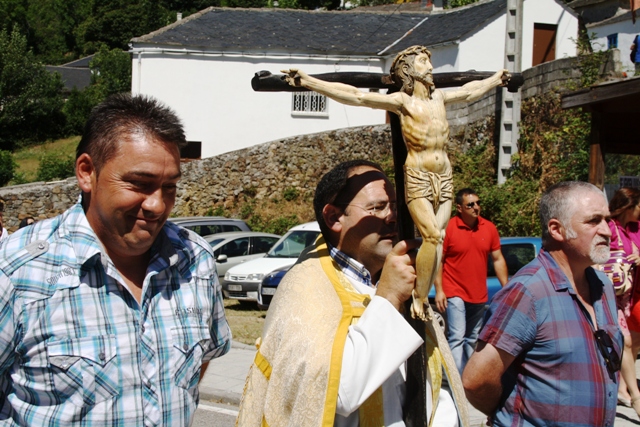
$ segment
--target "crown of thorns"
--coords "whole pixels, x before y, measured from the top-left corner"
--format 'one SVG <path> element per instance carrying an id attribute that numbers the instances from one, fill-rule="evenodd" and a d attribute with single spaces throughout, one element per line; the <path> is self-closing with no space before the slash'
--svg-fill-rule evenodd
<path id="1" fill-rule="evenodd" d="M 402 51 L 397 55 L 392 63 L 390 70 L 390 75 L 395 82 L 398 71 L 402 73 L 401 70 L 397 70 L 398 63 L 400 63 L 404 61 L 406 57 L 410 56 L 414 56 L 423 53 L 427 54 L 430 59 L 431 57 L 431 53 L 425 46 L 416 45 L 408 48 Z M 399 76 L 397 77 L 403 78 Z"/>

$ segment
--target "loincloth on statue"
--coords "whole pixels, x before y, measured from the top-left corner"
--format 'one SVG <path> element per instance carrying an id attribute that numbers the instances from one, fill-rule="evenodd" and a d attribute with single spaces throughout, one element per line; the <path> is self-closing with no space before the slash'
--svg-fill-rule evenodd
<path id="1" fill-rule="evenodd" d="M 408 167 L 404 165 L 405 179 L 405 198 L 408 205 L 412 200 L 420 198 L 425 198 L 430 201 L 433 206 L 434 212 L 437 212 L 440 203 L 451 200 L 453 196 L 453 187 L 452 172 L 450 167 L 446 173 L 442 175 L 432 172 L 419 170 Z"/>

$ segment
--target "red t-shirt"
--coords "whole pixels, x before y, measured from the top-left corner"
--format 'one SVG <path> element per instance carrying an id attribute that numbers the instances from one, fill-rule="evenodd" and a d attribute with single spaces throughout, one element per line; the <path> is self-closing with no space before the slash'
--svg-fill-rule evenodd
<path id="1" fill-rule="evenodd" d="M 488 292 L 486 283 L 487 277 L 487 261 L 489 253 L 501 248 L 498 232 L 493 223 L 481 217 L 478 218 L 478 224 L 476 228 L 470 229 L 459 216 L 454 216 L 447 226 L 445 239 L 443 245 L 443 290 L 447 298 L 460 297 L 463 301 L 471 303 L 484 303 L 488 301 Z"/>

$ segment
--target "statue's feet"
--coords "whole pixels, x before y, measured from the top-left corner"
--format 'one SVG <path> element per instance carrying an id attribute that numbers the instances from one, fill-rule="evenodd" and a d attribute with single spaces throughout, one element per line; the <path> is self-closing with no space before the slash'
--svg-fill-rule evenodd
<path id="1" fill-rule="evenodd" d="M 416 295 L 415 289 L 412 297 L 413 299 L 411 307 L 411 312 L 412 318 L 418 318 L 425 322 L 430 320 L 427 315 L 427 311 L 425 309 L 425 300 L 428 298 L 422 298 Z"/>

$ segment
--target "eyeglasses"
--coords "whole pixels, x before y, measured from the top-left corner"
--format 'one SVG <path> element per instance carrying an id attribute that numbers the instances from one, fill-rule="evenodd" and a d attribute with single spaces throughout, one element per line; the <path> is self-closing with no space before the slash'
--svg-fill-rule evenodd
<path id="1" fill-rule="evenodd" d="M 597 346 L 605 361 L 608 370 L 612 374 L 620 370 L 621 366 L 621 359 L 614 347 L 611 338 L 603 329 L 599 329 L 595 331 L 594 330 L 594 334 Z"/>
<path id="2" fill-rule="evenodd" d="M 380 218 L 386 218 L 390 212 L 397 213 L 397 202 L 381 202 L 375 204 L 372 206 L 363 206 L 355 204 L 336 204 L 342 206 L 353 206 L 361 209 L 365 211 L 371 215 Z"/>
<path id="3" fill-rule="evenodd" d="M 464 205 L 465 207 L 470 209 L 474 207 L 474 205 L 478 205 L 476 206 L 480 207 L 480 200 L 472 202 L 471 202 Z"/>

